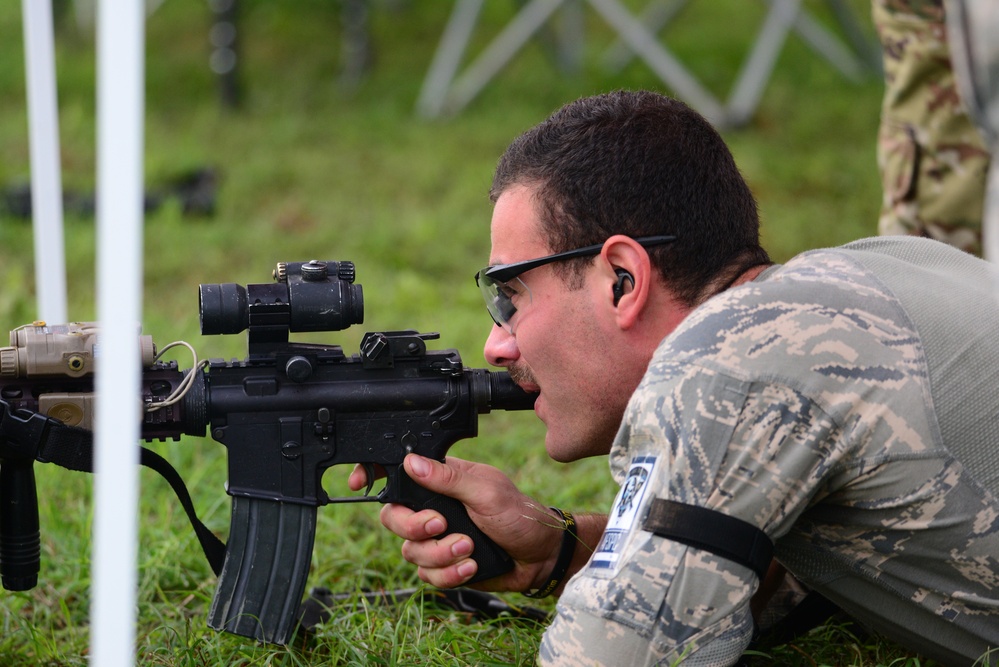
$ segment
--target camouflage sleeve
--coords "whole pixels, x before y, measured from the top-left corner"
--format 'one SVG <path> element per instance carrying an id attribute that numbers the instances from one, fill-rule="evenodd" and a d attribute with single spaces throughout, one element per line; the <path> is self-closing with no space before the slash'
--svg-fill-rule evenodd
<path id="1" fill-rule="evenodd" d="M 975 254 L 982 253 L 981 227 L 990 154 L 977 128 L 960 99 L 951 61 L 945 26 L 943 0 L 872 0 L 872 16 L 882 46 L 885 85 L 877 147 L 877 158 L 883 186 L 883 200 L 879 222 L 879 234 L 928 236 Z"/>
<path id="2" fill-rule="evenodd" d="M 744 566 L 652 535 L 641 526 L 653 498 L 664 498 L 718 511 L 756 526 L 776 542 L 776 555 L 792 574 L 865 623 L 947 665 L 997 645 L 999 502 L 983 483 L 995 485 L 993 427 L 975 427 L 979 415 L 995 415 L 994 392 L 978 391 L 951 405 L 956 381 L 976 388 L 971 367 L 995 358 L 988 330 L 954 296 L 932 297 L 931 282 L 970 282 L 978 261 L 943 245 L 916 239 L 878 238 L 835 251 L 818 251 L 798 257 L 766 278 L 730 291 L 697 308 L 660 347 L 630 402 L 610 455 L 611 469 L 620 488 L 603 537 L 586 567 L 569 582 L 541 647 L 540 664 L 642 664 L 733 665 L 752 635 L 749 600 L 758 586 L 756 575 Z M 910 306 L 949 300 L 943 316 L 905 307 L 886 280 L 904 293 Z M 903 271 L 894 259 L 886 266 L 887 257 L 910 257 Z M 944 445 L 944 425 L 953 449 Z"/>
<path id="3" fill-rule="evenodd" d="M 539 663 L 546 665 L 672 664 L 682 659 L 684 665 L 723 665 L 735 663 L 749 642 L 754 628 L 748 604 L 759 583 L 755 574 L 747 568 L 717 556 L 642 531 L 640 522 L 653 498 L 660 497 L 707 507 L 752 523 L 774 537 L 785 532 L 818 489 L 826 472 L 842 455 L 832 450 L 839 441 L 834 421 L 792 387 L 745 380 L 705 367 L 657 358 L 630 405 L 614 449 L 612 467 L 621 486 L 603 540 L 585 569 L 570 582 L 558 605 L 558 616 L 544 637 Z"/>

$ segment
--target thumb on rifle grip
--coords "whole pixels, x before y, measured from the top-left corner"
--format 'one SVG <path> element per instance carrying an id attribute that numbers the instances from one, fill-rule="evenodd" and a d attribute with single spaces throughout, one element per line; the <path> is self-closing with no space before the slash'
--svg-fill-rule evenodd
<path id="1" fill-rule="evenodd" d="M 467 583 L 473 583 L 505 574 L 513 568 L 513 559 L 471 520 L 465 507 L 461 502 L 453 498 L 438 494 L 433 494 L 424 501 L 421 506 L 412 509 L 433 509 L 445 517 L 447 528 L 445 535 L 456 533 L 467 535 L 472 539 L 474 546 L 472 557 L 478 564 L 477 573 Z"/>

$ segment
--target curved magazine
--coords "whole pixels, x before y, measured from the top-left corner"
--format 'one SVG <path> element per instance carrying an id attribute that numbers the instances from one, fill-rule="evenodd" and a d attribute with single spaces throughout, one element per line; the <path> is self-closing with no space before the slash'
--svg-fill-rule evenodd
<path id="1" fill-rule="evenodd" d="M 317 508 L 313 506 L 234 496 L 232 500 L 231 529 L 224 562 L 209 613 L 208 625 L 214 629 L 277 644 L 288 644 L 296 628 L 298 608 L 304 594 L 314 542 Z"/>

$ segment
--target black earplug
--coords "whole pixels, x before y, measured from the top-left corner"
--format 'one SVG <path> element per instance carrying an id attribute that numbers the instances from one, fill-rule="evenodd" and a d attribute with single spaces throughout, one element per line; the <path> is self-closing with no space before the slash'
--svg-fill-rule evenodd
<path id="1" fill-rule="evenodd" d="M 631 274 L 624 269 L 619 268 L 614 270 L 618 277 L 615 286 L 613 287 L 614 305 L 616 306 L 624 294 L 624 284 L 627 279 L 634 288 L 634 280 Z"/>

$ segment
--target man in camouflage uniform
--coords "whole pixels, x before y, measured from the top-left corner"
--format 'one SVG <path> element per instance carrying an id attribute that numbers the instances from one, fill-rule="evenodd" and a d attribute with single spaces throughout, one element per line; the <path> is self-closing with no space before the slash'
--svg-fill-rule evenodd
<path id="1" fill-rule="evenodd" d="M 756 204 L 721 138 L 704 119 L 681 103 L 654 93 L 613 93 L 572 102 L 515 141 L 501 159 L 494 178 L 491 265 L 476 276 L 496 325 L 486 342 L 485 357 L 538 397 L 534 411 L 546 423 L 546 450 L 559 462 L 607 454 L 621 493 L 607 515 L 572 516 L 525 496 L 496 468 L 448 457 L 446 464 L 410 455 L 404 464 L 411 479 L 464 503 L 472 520 L 515 559 L 512 572 L 477 585 L 489 589 L 561 594 L 556 617 L 541 642 L 540 665 L 731 665 L 739 659 L 755 631 L 750 605 L 773 555 L 788 571 L 863 623 L 947 665 L 967 665 L 994 649 L 983 665 L 999 665 L 999 396 L 994 388 L 999 359 L 999 307 L 992 298 L 987 263 L 934 240 L 906 237 L 879 238 L 802 254 L 782 266 L 773 266 L 759 243 Z M 391 504 L 382 510 L 382 523 L 404 539 L 403 552 L 426 582 L 443 587 L 462 585 L 476 573 L 474 546 L 464 534 L 442 536 L 444 517 Z"/>
<path id="2" fill-rule="evenodd" d="M 999 312 L 975 305 L 992 302 L 985 266 L 944 245 L 902 238 L 865 240 L 841 248 L 807 253 L 713 299 L 694 311 L 657 351 L 630 405 L 611 454 L 611 469 L 619 482 L 637 465 L 654 470 L 644 494 L 704 506 L 752 521 L 776 542 L 776 558 L 795 575 L 860 620 L 913 649 L 951 665 L 970 664 L 990 647 L 999 647 L 999 466 L 995 462 L 996 401 L 990 397 L 995 377 L 954 362 L 962 351 L 994 369 L 999 363 L 999 345 L 993 343 Z M 601 664 L 650 664 L 692 652 L 687 664 L 726 664 L 740 653 L 753 628 L 746 604 L 755 588 L 745 569 L 719 556 L 655 537 L 635 522 L 607 554 L 599 546 L 588 567 L 572 580 L 560 600 L 559 614 L 545 638 L 544 656 L 570 664 L 592 646 L 581 639 L 613 631 L 612 618 L 630 627 L 606 645 Z M 616 567 L 601 566 L 616 557 Z"/>
<path id="3" fill-rule="evenodd" d="M 885 85 L 877 154 L 883 187 L 883 199 L 878 231 L 883 235 L 910 234 L 934 238 L 969 252 L 981 254 L 982 209 L 990 157 L 977 128 L 970 118 L 960 98 L 952 67 L 944 16 L 944 0 L 872 0 L 872 16 L 882 45 Z"/>
<path id="4" fill-rule="evenodd" d="M 999 42 L 995 39 L 999 31 L 999 5 L 993 0 L 947 0 L 947 26 L 955 75 L 962 100 L 977 124 L 992 154 L 999 152 Z M 994 262 L 999 262 L 999 164 L 993 162 L 989 171 L 983 227 L 984 256 Z"/>

